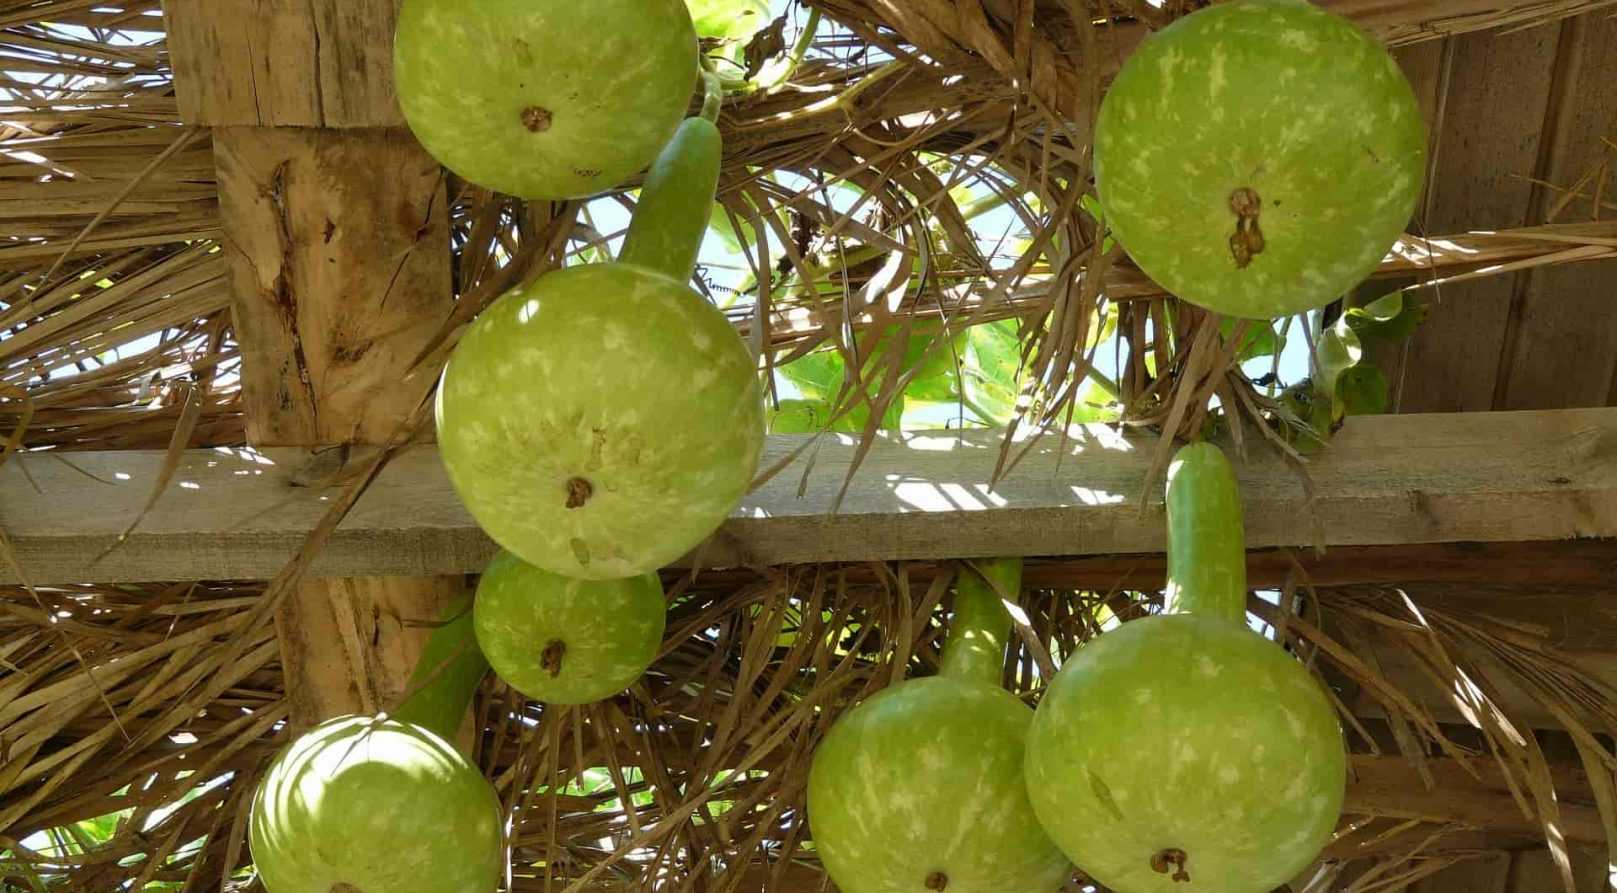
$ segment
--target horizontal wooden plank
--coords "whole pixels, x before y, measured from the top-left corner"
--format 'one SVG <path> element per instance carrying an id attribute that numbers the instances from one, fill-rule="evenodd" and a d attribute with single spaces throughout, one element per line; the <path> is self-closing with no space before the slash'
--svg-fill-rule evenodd
<path id="1" fill-rule="evenodd" d="M 1426 760 L 1433 784 L 1428 788 L 1414 764 L 1400 756 L 1355 755 L 1351 759 L 1352 774 L 1344 807 L 1345 813 L 1421 820 L 1438 824 L 1450 823 L 1482 830 L 1517 833 L 1528 837 L 1543 836 L 1543 826 L 1535 819 L 1522 813 L 1498 764 L 1486 756 L 1470 761 L 1469 769 L 1452 759 L 1438 758 Z M 1605 842 L 1605 835 L 1592 790 L 1581 766 L 1553 765 L 1550 772 L 1560 811 L 1560 829 L 1567 840 L 1589 843 Z M 1352 857 L 1350 851 L 1332 854 Z"/>
<path id="2" fill-rule="evenodd" d="M 1421 592 L 1442 591 L 1442 597 L 1454 603 L 1485 602 L 1493 608 L 1521 604 L 1516 613 L 1527 615 L 1544 610 L 1539 597 L 1585 596 L 1590 589 L 1610 590 L 1617 579 L 1617 538 L 1484 543 L 1470 542 L 1368 546 L 1334 546 L 1319 554 L 1310 548 L 1281 547 L 1249 550 L 1247 563 L 1248 583 L 1254 588 L 1282 588 L 1290 578 L 1299 586 L 1329 587 L 1374 584 L 1422 585 Z M 1167 562 L 1162 553 L 1034 558 L 1025 563 L 1022 579 L 1027 588 L 1109 591 L 1149 591 L 1164 588 Z M 691 584 L 694 589 L 726 592 L 758 580 L 762 571 L 739 569 L 705 571 Z M 1582 643 L 1599 634 L 1603 646 L 1617 650 L 1617 626 L 1602 628 L 1569 630 Z M 911 581 L 925 582 L 947 567 L 944 562 L 917 561 L 910 564 Z M 881 571 L 870 565 L 853 565 L 844 570 L 849 583 L 874 583 Z"/>
<path id="3" fill-rule="evenodd" d="M 746 498 L 732 519 L 696 554 L 710 567 L 826 561 L 963 558 L 1007 554 L 1062 556 L 1161 552 L 1165 539 L 1158 484 L 1146 512 L 1138 504 L 1155 440 L 1093 425 L 1041 439 L 1007 478 L 991 485 L 1000 439 L 998 432 L 937 433 L 877 441 L 837 510 L 831 511 L 855 453 L 851 438 L 831 437 Z M 1526 412 L 1354 417 L 1309 467 L 1323 541 L 1334 546 L 1524 542 L 1617 536 L 1617 407 Z M 135 521 L 164 463 L 162 452 L 24 454 L 0 466 L 0 517 L 32 582 L 266 578 L 281 568 L 328 506 L 336 491 L 314 486 L 340 468 L 337 451 L 219 449 L 185 453 L 172 484 L 125 542 L 114 548 L 118 535 Z M 479 571 L 493 550 L 454 495 L 434 450 L 424 445 L 402 454 L 383 471 L 314 563 L 322 575 L 427 575 Z M 1261 444 L 1237 461 L 1250 547 L 1310 546 L 1314 530 L 1301 479 Z M 765 466 L 803 445 L 802 436 L 770 437 Z M 0 561 L 0 580 L 13 581 L 15 574 Z"/>
<path id="4" fill-rule="evenodd" d="M 403 125 L 403 119 L 392 85 L 392 40 L 397 0 L 323 0 L 298 4 L 258 0 L 166 0 L 164 16 L 182 120 L 204 126 L 256 125 L 344 128 Z M 1396 46 L 1485 29 L 1542 22 L 1612 5 L 1612 0 L 1406 0 L 1321 0 L 1321 5 L 1351 19 L 1379 39 Z M 1128 47 L 1138 41 L 1137 28 L 1124 25 L 1117 42 Z M 1122 61 L 1120 53 L 1099 60 L 1108 75 Z"/>

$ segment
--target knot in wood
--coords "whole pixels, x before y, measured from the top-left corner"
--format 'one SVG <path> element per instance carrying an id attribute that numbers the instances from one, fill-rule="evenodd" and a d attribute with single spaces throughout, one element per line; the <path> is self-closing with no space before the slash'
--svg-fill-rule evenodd
<path id="1" fill-rule="evenodd" d="M 941 893 L 948 887 L 949 879 L 946 873 L 942 871 L 933 871 L 927 875 L 924 884 L 927 889 Z"/>

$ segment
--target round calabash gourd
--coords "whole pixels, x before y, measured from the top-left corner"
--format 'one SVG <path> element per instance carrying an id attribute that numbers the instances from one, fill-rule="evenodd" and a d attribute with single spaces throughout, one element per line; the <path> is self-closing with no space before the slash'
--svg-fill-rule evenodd
<path id="1" fill-rule="evenodd" d="M 502 295 L 470 326 L 445 367 L 435 407 L 440 450 L 452 483 L 475 520 L 498 544 L 530 564 L 574 579 L 616 579 L 648 573 L 680 557 L 713 533 L 751 485 L 763 440 L 763 404 L 752 356 L 726 317 L 687 285 L 714 200 L 720 149 L 718 129 L 705 118 L 691 118 L 680 129 L 650 173 L 618 262 L 566 267 Z"/>
<path id="2" fill-rule="evenodd" d="M 685 115 L 698 75 L 698 43 L 684 0 L 590 0 L 583 2 L 520 0 L 406 0 L 400 11 L 395 32 L 395 86 L 405 118 L 424 147 L 446 167 L 477 185 L 523 198 L 556 200 L 583 197 L 614 187 L 651 164 Z"/>
<path id="3" fill-rule="evenodd" d="M 1064 665 L 1043 696 L 1027 739 L 1026 784 L 1041 824 L 1069 857 L 1098 882 L 1120 893 L 1267 893 L 1291 879 L 1315 859 L 1337 825 L 1345 789 L 1346 757 L 1340 725 L 1320 685 L 1292 656 L 1245 625 L 1246 582 L 1239 496 L 1230 463 L 1216 446 L 1204 443 L 1183 447 L 1170 466 L 1168 492 L 1169 554 L 1168 613 L 1126 623 L 1081 647 Z"/>
<path id="4" fill-rule="evenodd" d="M 394 715 L 337 717 L 308 730 L 279 753 L 254 793 L 249 824 L 249 842 L 253 860 L 268 893 L 494 893 L 503 867 L 499 805 L 491 785 L 451 742 L 488 665 L 474 643 L 470 605 L 463 602 L 429 640 L 408 687 L 413 693 Z"/>
<path id="5" fill-rule="evenodd" d="M 1110 231 L 1144 272 L 1182 299 L 1225 315 L 1250 318 L 1277 317 L 1323 306 L 1370 275 L 1408 224 L 1422 187 L 1426 162 L 1425 131 L 1411 86 L 1387 51 L 1345 19 L 1300 0 L 1235 0 L 1198 10 L 1149 37 L 1125 62 L 1102 103 L 1095 131 L 1095 180 Z"/>
<path id="6" fill-rule="evenodd" d="M 559 576 L 525 563 L 508 552 L 501 552 L 489 565 L 479 582 L 473 614 L 477 641 L 497 675 L 530 699 L 557 704 L 582 704 L 597 701 L 621 691 L 641 676 L 657 654 L 665 627 L 666 605 L 659 577 L 651 573 L 615 580 L 582 580 Z"/>
<path id="7" fill-rule="evenodd" d="M 940 675 L 901 682 L 881 691 L 840 717 L 813 754 L 806 804 L 813 841 L 828 873 L 843 893 L 1054 893 L 1071 876 L 1072 866 L 1037 824 L 1023 782 L 1023 756 L 1032 710 L 998 685 L 1010 620 L 992 585 L 974 575 L 961 577 Z M 1018 591 L 1021 571 L 1020 559 L 1003 559 L 981 564 L 1005 591 Z"/>

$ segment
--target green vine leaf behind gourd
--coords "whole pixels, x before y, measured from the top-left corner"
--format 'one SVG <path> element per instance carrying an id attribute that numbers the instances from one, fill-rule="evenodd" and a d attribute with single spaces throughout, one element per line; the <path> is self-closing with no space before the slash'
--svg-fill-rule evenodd
<path id="1" fill-rule="evenodd" d="M 1343 371 L 1337 382 L 1337 396 L 1345 415 L 1368 415 L 1385 413 L 1389 405 L 1389 388 L 1385 375 L 1378 367 L 1361 363 Z"/>
<path id="2" fill-rule="evenodd" d="M 1280 353 L 1284 348 L 1287 340 L 1277 332 L 1275 320 L 1265 325 L 1252 324 L 1248 326 L 1237 352 L 1239 361 L 1244 362 L 1255 358 L 1274 356 Z M 1233 335 L 1236 324 L 1236 320 L 1224 319 L 1220 326 L 1222 336 L 1227 339 Z"/>
<path id="3" fill-rule="evenodd" d="M 729 254 L 743 254 L 742 246 L 756 244 L 756 230 L 751 222 L 738 216 L 733 224 L 729 214 L 722 204 L 715 203 L 710 216 L 709 232 L 721 241 Z"/>
<path id="4" fill-rule="evenodd" d="M 782 366 L 777 371 L 800 391 L 803 399 L 783 400 L 770 418 L 770 430 L 775 433 L 807 433 L 822 430 L 853 433 L 864 431 L 872 407 L 868 404 L 855 405 L 828 427 L 834 404 L 845 382 L 846 363 L 841 353 L 833 349 L 820 349 Z M 882 429 L 898 430 L 908 401 L 932 403 L 951 402 L 958 398 L 959 390 L 956 359 L 967 351 L 967 334 L 962 332 L 944 344 L 939 334 L 940 322 L 917 321 L 911 324 L 898 375 L 914 373 L 903 394 L 891 401 L 882 419 Z M 874 401 L 888 372 L 888 352 L 904 329 L 893 325 L 886 330 L 863 365 L 863 378 L 869 395 Z"/>
<path id="5" fill-rule="evenodd" d="M 1363 339 L 1379 339 L 1395 341 L 1410 338 L 1428 313 L 1426 305 L 1416 300 L 1404 291 L 1390 293 L 1363 306 L 1348 308 L 1342 320 Z"/>
<path id="6" fill-rule="evenodd" d="M 1315 347 L 1316 378 L 1306 379 L 1290 387 L 1282 396 L 1282 404 L 1313 431 L 1293 437 L 1294 444 L 1304 453 L 1316 452 L 1349 415 L 1384 414 L 1390 406 L 1390 386 L 1382 370 L 1365 361 L 1368 343 L 1397 343 L 1411 337 L 1427 313 L 1425 306 L 1402 291 L 1390 293 L 1363 306 L 1349 308 L 1332 326 L 1321 333 Z"/>
<path id="7" fill-rule="evenodd" d="M 1094 220 L 1098 230 L 1105 231 L 1105 219 L 1103 210 L 1097 197 L 1092 194 L 1087 193 L 1079 197 L 1079 204 Z M 1102 253 L 1108 253 L 1114 248 L 1115 240 L 1108 234 L 1102 241 Z"/>
<path id="8" fill-rule="evenodd" d="M 745 40 L 770 23 L 768 0 L 686 0 L 698 36 L 704 38 L 734 40 Z"/>
<path id="9" fill-rule="evenodd" d="M 967 408 L 984 422 L 994 426 L 1006 426 L 1015 416 L 1021 381 L 1021 344 L 1018 334 L 1019 324 L 1014 320 L 1004 320 L 972 327 L 969 333 L 967 358 L 960 377 L 962 392 Z"/>

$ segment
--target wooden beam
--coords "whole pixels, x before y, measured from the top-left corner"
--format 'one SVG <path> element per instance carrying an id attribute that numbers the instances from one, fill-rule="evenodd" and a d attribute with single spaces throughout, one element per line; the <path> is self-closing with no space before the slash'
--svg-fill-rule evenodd
<path id="1" fill-rule="evenodd" d="M 1471 761 L 1472 774 L 1454 760 L 1437 758 L 1426 761 L 1434 784 L 1428 788 L 1412 763 L 1401 756 L 1354 755 L 1351 759 L 1352 774 L 1343 811 L 1350 814 L 1419 819 L 1437 824 L 1452 823 L 1486 831 L 1513 833 L 1543 839 L 1543 826 L 1535 819 L 1525 815 L 1513 797 L 1501 770 L 1493 760 L 1484 756 Z M 1592 789 L 1580 766 L 1555 766 L 1551 773 L 1560 813 L 1560 830 L 1570 842 L 1604 843 L 1606 839 Z"/>
<path id="2" fill-rule="evenodd" d="M 242 354 L 242 381 L 249 443 L 265 446 L 384 442 L 414 410 L 432 380 L 430 373 L 408 383 L 402 380 L 413 355 L 435 334 L 453 307 L 447 198 L 443 171 L 406 130 L 337 130 L 301 128 L 228 127 L 213 133 L 222 212 L 236 298 L 232 308 Z"/>
<path id="3" fill-rule="evenodd" d="M 1471 32 L 1549 21 L 1610 6 L 1615 0 L 1549 0 L 1545 2 L 1514 0 L 1442 0 L 1322 0 L 1320 5 L 1348 18 L 1389 44 L 1404 45 Z"/>
<path id="4" fill-rule="evenodd" d="M 394 0 L 312 0 L 295 4 L 254 0 L 169 0 L 165 9 L 177 90 L 187 122 L 213 126 L 225 255 L 232 271 L 234 324 L 243 359 L 241 374 L 248 438 L 256 447 L 384 442 L 412 415 L 430 389 L 431 374 L 407 378 L 408 364 L 453 309 L 448 202 L 443 171 L 404 128 L 374 128 L 396 122 L 390 75 Z M 465 585 L 463 576 L 380 577 L 340 574 L 329 568 L 303 581 L 278 607 L 275 620 L 294 725 L 306 726 L 337 714 L 386 710 L 398 703 L 432 621 Z"/>
<path id="5" fill-rule="evenodd" d="M 1435 584 L 1443 586 L 1442 597 L 1451 603 L 1500 606 L 1522 602 L 1515 612 L 1525 619 L 1544 607 L 1537 596 L 1589 595 L 1593 591 L 1610 591 L 1617 576 L 1617 538 L 1513 543 L 1464 542 L 1381 546 L 1333 546 L 1320 555 L 1310 548 L 1271 548 L 1250 550 L 1247 557 L 1248 584 L 1254 589 L 1281 588 L 1289 581 L 1321 587 L 1375 584 L 1421 585 L 1421 592 L 1432 592 Z M 1165 586 L 1166 560 L 1162 553 L 1032 558 L 1025 563 L 1022 580 L 1027 588 L 1104 591 L 1154 591 Z M 729 590 L 757 579 L 757 572 L 747 569 L 705 571 L 692 585 L 699 590 Z M 945 568 L 944 563 L 920 561 L 910 564 L 912 579 L 924 581 Z M 849 582 L 875 582 L 877 569 L 853 564 L 846 571 Z M 1599 633 L 1605 643 L 1617 650 L 1617 630 Z M 1582 630 L 1581 643 L 1597 630 Z M 1598 610 L 1590 599 L 1590 612 Z"/>
<path id="6" fill-rule="evenodd" d="M 235 279 L 234 321 L 243 356 L 242 377 L 249 441 L 261 445 L 381 442 L 407 420 L 425 392 L 428 381 L 404 379 L 408 364 L 452 308 L 447 200 L 441 168 L 406 131 L 237 127 L 216 129 L 215 143 L 228 257 Z M 465 585 L 460 576 L 382 577 L 320 574 L 304 581 L 278 610 L 276 620 L 293 722 L 308 725 L 337 714 L 387 710 L 399 701 L 426 636 L 426 626 Z"/>
<path id="7" fill-rule="evenodd" d="M 969 558 L 994 555 L 1091 556 L 1160 552 L 1165 545 L 1158 482 L 1148 512 L 1138 505 L 1154 440 L 1095 425 L 1075 429 L 1067 440 L 1043 437 L 1006 479 L 991 485 L 1001 435 L 996 432 L 940 433 L 877 441 L 837 510 L 836 499 L 856 450 L 848 438 L 831 437 L 748 496 L 734 517 L 696 555 L 710 568 L 824 561 Z M 1253 549 L 1311 546 L 1314 516 L 1328 546 L 1397 546 L 1434 543 L 1520 543 L 1617 536 L 1617 408 L 1523 412 L 1353 417 L 1309 467 L 1316 497 L 1311 510 L 1298 474 L 1259 444 L 1236 462 L 1244 499 L 1248 545 Z M 22 565 L 35 582 L 114 581 L 269 577 L 278 571 L 327 508 L 333 491 L 314 486 L 338 470 L 336 452 L 219 449 L 186 453 L 170 487 L 127 541 L 113 549 L 117 536 L 136 518 L 164 462 L 161 452 L 21 454 L 0 468 L 0 522 L 10 531 Z M 479 571 L 493 549 L 457 500 L 432 446 L 408 450 L 385 469 L 315 561 L 315 573 L 331 575 L 424 575 Z M 766 444 L 766 468 L 805 444 L 803 436 L 775 436 Z"/>
<path id="8" fill-rule="evenodd" d="M 185 123 L 206 126 L 285 126 L 339 128 L 403 126 L 404 122 L 392 85 L 392 42 L 397 0 L 350 0 L 289 3 L 282 0 L 164 0 L 168 42 L 181 118 Z"/>
<path id="9" fill-rule="evenodd" d="M 1533 187 L 1522 174 L 1538 174 L 1539 142 L 1551 96 L 1558 28 L 1537 28 L 1506 34 L 1471 35 L 1450 40 L 1447 85 L 1440 118 L 1429 123 L 1434 132 L 1435 155 L 1422 224 L 1426 232 L 1455 232 L 1470 229 L 1502 230 L 1530 223 Z M 1475 411 L 1495 409 L 1494 394 L 1500 354 L 1510 320 L 1515 275 L 1497 275 L 1442 287 L 1440 300 L 1427 300 L 1427 318 L 1405 345 L 1398 369 L 1387 369 L 1398 411 L 1413 413 Z"/>
<path id="10" fill-rule="evenodd" d="M 346 0 L 342 2 L 288 3 L 281 0 L 165 0 L 169 48 L 182 120 L 206 126 L 392 127 L 405 123 L 392 86 L 391 40 L 397 0 Z M 1611 5 L 1615 0 L 1453 0 L 1439 4 L 1424 0 L 1322 0 L 1322 5 L 1353 20 L 1381 40 L 1401 46 L 1465 32 L 1525 22 L 1548 21 L 1565 14 Z M 1108 55 L 1100 63 L 1113 71 L 1122 58 Z M 1129 47 L 1138 42 L 1124 34 L 1118 42 Z M 220 59 L 232 60 L 231 66 L 217 65 Z"/>
<path id="11" fill-rule="evenodd" d="M 1617 276 L 1609 265 L 1575 265 L 1530 271 L 1519 283 L 1511 315 L 1513 327 L 1501 358 L 1496 408 L 1534 409 L 1617 404 L 1617 302 L 1611 299 Z M 1534 219 L 1578 220 L 1602 214 L 1592 206 L 1597 193 L 1610 202 L 1611 150 L 1604 141 L 1617 138 L 1617 17 L 1591 14 L 1562 25 L 1551 105 L 1546 115 L 1542 149 L 1543 180 L 1563 186 L 1577 186 L 1581 199 L 1557 189 L 1539 189 L 1531 213 Z"/>

